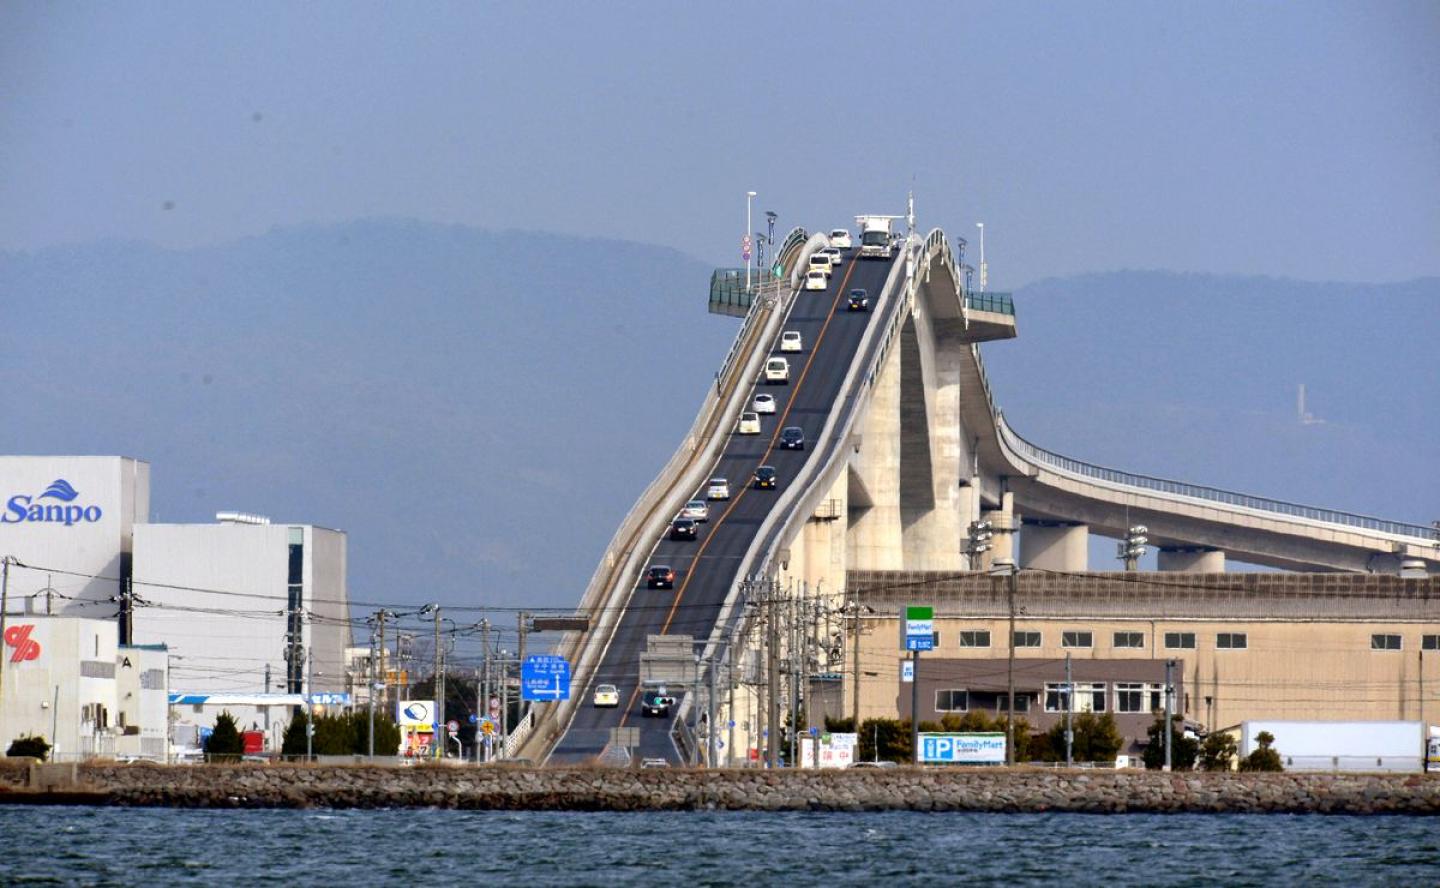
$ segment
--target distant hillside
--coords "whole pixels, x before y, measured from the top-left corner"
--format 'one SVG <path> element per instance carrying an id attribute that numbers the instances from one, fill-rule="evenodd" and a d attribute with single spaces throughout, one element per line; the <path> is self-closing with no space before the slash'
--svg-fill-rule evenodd
<path id="1" fill-rule="evenodd" d="M 354 600 L 567 604 L 576 602 L 619 520 L 682 438 L 737 327 L 734 321 L 705 314 L 709 268 L 673 250 L 625 242 L 384 221 L 282 230 L 213 248 L 172 252 L 143 244 L 109 243 L 0 256 L 0 411 L 0 451 L 14 453 L 121 453 L 152 461 L 154 516 L 165 521 L 209 521 L 219 509 L 240 509 L 346 529 L 350 535 L 350 583 Z"/>
<path id="2" fill-rule="evenodd" d="M 1440 517 L 1440 417 L 1440 278 L 1376 286 L 1127 271 L 1037 282 L 1015 293 L 1020 337 L 982 347 L 999 404 L 1015 429 L 1038 445 L 1099 464 L 1312 504 L 1425 523 Z M 1297 414 L 1297 386 L 1307 385 L 1308 411 L 1323 422 L 1302 425 Z"/>
<path id="3" fill-rule="evenodd" d="M 289 229 L 213 248 L 173 251 L 136 243 L 106 243 L 0 256 L 0 453 L 127 453 L 153 462 L 153 514 L 164 521 L 210 521 L 218 509 L 237 509 L 343 528 L 350 533 L 351 590 L 356 601 L 575 604 L 616 524 L 683 436 L 738 324 L 704 312 L 709 267 L 672 250 L 634 243 L 385 221 Z M 1000 404 L 1018 430 L 1043 446 L 1103 464 L 1425 523 L 1440 516 L 1436 405 L 1440 400 L 1440 280 L 1378 288 L 1127 272 L 1037 283 L 1017 293 L 1020 339 L 983 347 Z M 1311 410 L 1326 423 L 1301 426 L 1295 414 L 1295 386 L 1308 384 Z"/>

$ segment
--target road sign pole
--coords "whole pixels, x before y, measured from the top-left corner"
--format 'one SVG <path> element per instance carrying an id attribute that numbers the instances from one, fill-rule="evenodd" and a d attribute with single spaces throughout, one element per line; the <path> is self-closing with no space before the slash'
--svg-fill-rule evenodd
<path id="1" fill-rule="evenodd" d="M 912 714 L 911 746 L 912 752 L 912 762 L 918 765 L 920 761 L 919 746 L 919 695 L 920 677 L 918 667 L 920 659 L 920 651 L 916 649 L 911 651 L 912 673 L 911 704 Z"/>

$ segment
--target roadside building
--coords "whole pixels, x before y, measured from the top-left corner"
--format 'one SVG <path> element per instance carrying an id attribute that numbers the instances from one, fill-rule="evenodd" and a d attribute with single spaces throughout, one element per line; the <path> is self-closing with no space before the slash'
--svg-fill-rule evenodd
<path id="1" fill-rule="evenodd" d="M 910 684 L 903 682 L 898 617 L 904 605 L 933 605 L 937 647 L 921 656 L 921 717 L 934 719 L 960 707 L 1002 708 L 1008 668 L 1010 615 L 1014 612 L 1017 703 L 1024 694 L 1027 720 L 1040 727 L 1054 722 L 1068 653 L 1076 684 L 1076 705 L 1114 712 L 1126 737 L 1142 740 L 1162 697 L 1165 660 L 1174 660 L 1174 710 L 1202 728 L 1269 719 L 1332 721 L 1437 720 L 1440 704 L 1432 696 L 1440 684 L 1440 579 L 1351 574 L 1288 574 L 1066 573 L 1022 570 L 1012 602 L 1005 580 L 982 573 L 852 572 L 848 575 L 848 602 L 863 616 L 847 619 L 846 648 L 853 651 L 857 622 L 859 659 L 847 662 L 843 702 L 849 715 L 858 685 L 860 718 L 908 716 Z"/>

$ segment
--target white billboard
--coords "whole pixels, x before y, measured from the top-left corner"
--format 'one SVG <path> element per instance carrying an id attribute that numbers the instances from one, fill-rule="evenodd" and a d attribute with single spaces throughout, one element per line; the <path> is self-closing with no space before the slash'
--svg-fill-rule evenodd
<path id="1" fill-rule="evenodd" d="M 920 762 L 925 763 L 950 764 L 1004 764 L 1006 757 L 1006 735 L 1002 733 L 920 733 Z"/>
<path id="2" fill-rule="evenodd" d="M 858 735 L 854 733 L 822 733 L 817 737 L 801 736 L 801 768 L 846 768 L 855 761 L 858 742 Z M 818 762 L 816 755 L 818 747 Z"/>

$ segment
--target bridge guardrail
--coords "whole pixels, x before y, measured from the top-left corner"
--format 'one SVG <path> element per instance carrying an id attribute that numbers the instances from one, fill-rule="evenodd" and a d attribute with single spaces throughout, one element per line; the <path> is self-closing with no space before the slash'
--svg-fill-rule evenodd
<path id="1" fill-rule="evenodd" d="M 1429 541 L 1440 540 L 1440 528 L 1388 520 L 1246 494 L 1200 485 L 1149 476 L 1108 468 L 1061 455 L 1037 446 L 1021 437 L 1010 428 L 1002 415 L 997 414 L 997 427 L 1006 445 L 1031 462 L 1064 472 L 1115 484 L 1275 514 Z"/>
<path id="2" fill-rule="evenodd" d="M 578 609 L 597 615 L 588 632 L 568 634 L 561 639 L 556 649 L 571 661 L 575 687 L 583 689 L 608 644 L 622 609 L 618 591 L 633 592 L 627 583 L 622 587 L 618 581 L 637 572 L 636 560 L 648 552 L 646 526 L 656 523 L 657 510 L 679 482 L 700 470 L 691 464 L 709 435 L 713 446 L 714 432 L 723 422 L 727 411 L 739 413 L 734 387 L 739 381 L 739 370 L 748 367 L 758 374 L 760 362 L 768 352 L 768 348 L 746 348 L 745 343 L 765 333 L 755 328 L 763 314 L 765 329 L 777 323 L 788 300 L 795 294 L 783 292 L 766 306 L 758 299 L 726 357 L 725 373 L 705 401 L 681 446 L 636 500 L 612 538 L 583 595 Z M 567 727 L 577 704 L 575 696 L 558 704 L 536 704 L 545 708 L 538 716 Z M 803 261 L 806 239 L 801 240 L 802 252 L 798 254 L 788 245 L 795 236 L 793 231 L 781 261 Z M 533 731 L 531 737 L 546 747 L 557 735 L 552 732 Z M 749 352 L 745 364 L 737 363 L 738 357 Z"/>

